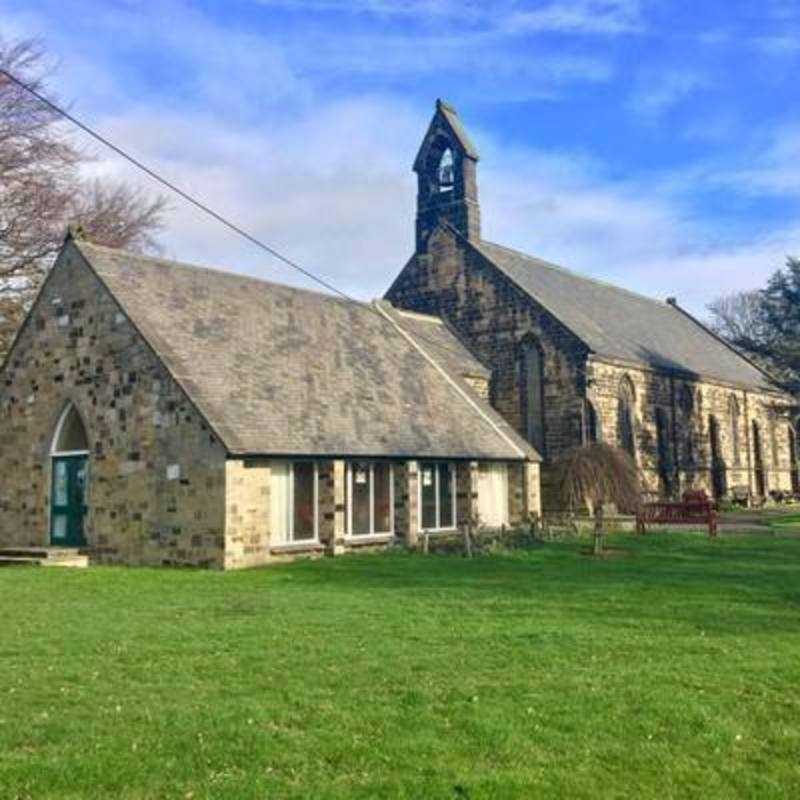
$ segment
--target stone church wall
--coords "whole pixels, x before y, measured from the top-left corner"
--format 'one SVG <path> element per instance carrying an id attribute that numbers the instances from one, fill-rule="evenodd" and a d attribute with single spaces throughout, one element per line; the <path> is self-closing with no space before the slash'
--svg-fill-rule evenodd
<path id="1" fill-rule="evenodd" d="M 723 487 L 728 491 L 735 486 L 748 487 L 753 494 L 758 494 L 755 478 L 755 449 L 752 432 L 754 421 L 760 426 L 766 491 L 790 491 L 791 487 L 789 421 L 781 416 L 782 397 L 775 395 L 748 391 L 697 378 L 672 376 L 652 370 L 607 362 L 594 357 L 589 361 L 587 397 L 597 411 L 601 440 L 618 444 L 618 400 L 621 382 L 629 378 L 635 389 L 634 420 L 637 462 L 643 471 L 647 488 L 653 492 L 664 493 L 664 471 L 671 477 L 673 494 L 688 489 L 703 489 L 712 495 L 714 491 L 710 416 L 718 423 L 719 461 L 723 474 Z M 665 468 L 659 451 L 656 416 L 660 408 L 667 423 L 667 463 Z M 734 441 L 732 401 L 738 409 L 737 445 Z"/>
<path id="2" fill-rule="evenodd" d="M 549 493 L 547 464 L 586 440 L 585 399 L 594 406 L 601 440 L 618 445 L 618 400 L 621 381 L 627 376 L 634 388 L 634 423 L 637 461 L 643 472 L 648 491 L 676 494 L 692 487 L 713 491 L 710 415 L 716 419 L 724 487 L 745 486 L 758 495 L 752 427 L 755 420 L 761 432 L 766 492 L 791 490 L 788 421 L 780 415 L 781 397 L 729 387 L 691 376 L 682 377 L 590 356 L 585 346 L 546 311 L 476 252 L 444 227 L 432 234 L 426 252 L 411 259 L 386 295 L 397 307 L 445 317 L 468 347 L 492 372 L 490 399 L 495 408 L 524 436 L 524 427 L 518 347 L 530 335 L 542 350 L 544 367 L 545 466 L 542 483 L 547 508 L 555 505 Z M 735 398 L 739 411 L 738 462 L 733 444 L 731 398 Z M 665 425 L 665 440 L 659 448 L 657 415 L 660 408 Z"/>
<path id="3" fill-rule="evenodd" d="M 517 431 L 524 434 L 523 413 L 519 377 L 519 345 L 525 336 L 532 337 L 542 350 L 544 363 L 545 459 L 552 460 L 580 442 L 586 349 L 574 336 L 540 306 L 501 274 L 477 252 L 460 242 L 450 231 L 440 228 L 429 240 L 429 253 L 412 259 L 387 293 L 387 299 L 398 307 L 443 317 L 452 325 L 466 345 L 492 372 L 489 400 Z"/>
<path id="4" fill-rule="evenodd" d="M 224 550 L 226 465 L 225 449 L 75 249 L 66 248 L 52 272 L 0 378 L 0 545 L 37 546 L 49 544 L 51 460 L 49 455 L 57 421 L 68 401 L 74 403 L 86 426 L 90 443 L 88 505 L 84 534 L 97 561 L 139 564 L 187 564 L 222 567 Z"/>

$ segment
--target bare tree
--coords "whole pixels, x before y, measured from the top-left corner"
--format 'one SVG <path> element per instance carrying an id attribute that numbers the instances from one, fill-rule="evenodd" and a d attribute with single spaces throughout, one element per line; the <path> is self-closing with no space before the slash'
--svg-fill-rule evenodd
<path id="1" fill-rule="evenodd" d="M 761 291 L 754 290 L 735 293 L 720 297 L 708 305 L 708 311 L 712 314 L 711 327 L 720 336 L 750 351 L 757 350 L 764 337 L 764 330 Z"/>
<path id="2" fill-rule="evenodd" d="M 800 387 L 800 306 L 800 259 L 788 256 L 785 268 L 776 271 L 769 280 L 765 289 L 738 293 L 719 298 L 708 306 L 713 330 L 736 347 L 788 389 L 796 392 Z"/>
<path id="3" fill-rule="evenodd" d="M 162 226 L 166 202 L 164 197 L 151 197 L 125 184 L 81 180 L 80 167 L 90 159 L 89 154 L 75 145 L 58 114 L 0 73 L 0 360 L 60 246 L 68 223 L 79 223 L 93 241 L 111 246 L 142 250 L 156 250 L 155 235 Z M 52 69 L 41 43 L 28 39 L 9 43 L 0 39 L 0 66 L 39 92 L 54 97 L 47 89 L 46 80 Z"/>
<path id="4" fill-rule="evenodd" d="M 71 201 L 71 219 L 81 226 L 88 240 L 111 247 L 150 252 L 156 252 L 160 249 L 154 235 L 162 228 L 163 215 L 167 207 L 166 197 L 149 198 L 141 189 L 121 183 L 110 183 L 96 180 L 81 184 L 81 189 Z"/>
<path id="5" fill-rule="evenodd" d="M 621 449 L 602 442 L 572 449 L 554 465 L 554 482 L 561 507 L 573 513 L 580 508 L 589 507 L 594 517 L 594 552 L 597 556 L 603 552 L 604 520 L 604 506 L 612 503 L 622 510 L 630 512 L 635 511 L 641 500 L 641 484 L 639 471 L 633 459 Z"/>

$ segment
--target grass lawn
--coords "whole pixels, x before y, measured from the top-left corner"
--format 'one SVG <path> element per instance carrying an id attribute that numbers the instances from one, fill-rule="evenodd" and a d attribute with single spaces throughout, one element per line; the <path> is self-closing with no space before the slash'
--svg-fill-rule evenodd
<path id="1" fill-rule="evenodd" d="M 770 527 L 778 533 L 782 530 L 787 531 L 791 530 L 800 532 L 800 513 L 795 512 L 771 519 L 769 522 Z"/>
<path id="2" fill-rule="evenodd" d="M 628 556 L 600 561 L 580 555 L 577 543 L 551 543 L 533 551 L 472 559 L 401 554 L 352 556 L 240 573 L 102 568 L 85 570 L 5 569 L 0 572 L 0 799 L 15 798 L 260 798 L 623 798 L 783 798 L 800 796 L 800 539 L 739 536 L 710 541 L 698 534 L 610 537 Z"/>

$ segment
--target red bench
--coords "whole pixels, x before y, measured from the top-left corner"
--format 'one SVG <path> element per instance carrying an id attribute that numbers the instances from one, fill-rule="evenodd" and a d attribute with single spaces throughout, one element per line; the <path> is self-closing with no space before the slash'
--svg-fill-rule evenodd
<path id="1" fill-rule="evenodd" d="M 717 533 L 718 518 L 716 508 L 705 492 L 705 491 L 686 491 L 681 502 L 660 501 L 642 504 L 636 514 L 636 527 L 637 533 L 645 534 L 647 524 L 694 524 L 701 523 L 707 526 L 710 538 L 716 537 Z"/>

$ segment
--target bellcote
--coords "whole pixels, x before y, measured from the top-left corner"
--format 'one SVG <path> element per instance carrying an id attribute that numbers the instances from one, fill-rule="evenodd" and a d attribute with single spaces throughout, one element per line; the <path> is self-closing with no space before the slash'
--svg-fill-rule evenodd
<path id="1" fill-rule="evenodd" d="M 480 241 L 480 215 L 478 203 L 476 167 L 478 159 L 478 152 L 465 130 L 456 111 L 451 105 L 440 99 L 436 103 L 435 112 L 421 145 L 413 166 L 418 178 L 416 241 L 417 253 L 425 253 L 430 234 L 440 222 L 447 222 L 463 236 L 471 241 Z"/>

